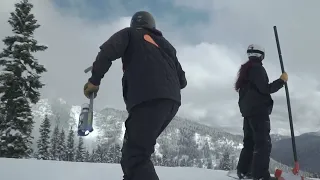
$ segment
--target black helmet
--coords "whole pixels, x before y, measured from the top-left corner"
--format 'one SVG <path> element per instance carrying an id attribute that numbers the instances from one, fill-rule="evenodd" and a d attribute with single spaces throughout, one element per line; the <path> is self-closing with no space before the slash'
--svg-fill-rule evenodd
<path id="1" fill-rule="evenodd" d="M 150 29 L 156 28 L 155 20 L 154 19 L 152 15 L 148 12 L 144 11 L 138 11 L 133 15 L 131 20 L 130 27 L 138 28 L 141 27 L 152 28 Z"/>

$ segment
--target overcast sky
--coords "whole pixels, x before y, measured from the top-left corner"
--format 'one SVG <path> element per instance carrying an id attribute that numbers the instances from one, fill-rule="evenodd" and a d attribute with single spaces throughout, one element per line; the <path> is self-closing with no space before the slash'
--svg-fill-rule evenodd
<path id="1" fill-rule="evenodd" d="M 185 71 L 189 83 L 182 93 L 182 106 L 178 115 L 215 127 L 222 127 L 231 132 L 236 133 L 242 133 L 242 119 L 238 107 L 238 94 L 232 89 L 239 66 L 246 61 L 246 47 L 253 42 L 265 47 L 266 51 L 266 58 L 263 62 L 271 82 L 280 76 L 281 72 L 272 26 L 277 25 L 286 70 L 289 76 L 289 88 L 296 134 L 320 130 L 320 71 L 319 49 L 320 35 L 319 12 L 320 1 L 316 0 L 301 1 L 297 0 L 267 1 L 244 0 L 240 1 L 230 0 L 197 0 L 196 4 L 191 0 L 161 0 L 157 1 L 141 0 L 89 0 L 30 0 L 34 5 L 33 11 L 38 21 L 42 26 L 37 30 L 35 36 L 39 42 L 48 46 L 48 50 L 37 54 L 40 63 L 44 64 L 48 71 L 43 76 L 43 82 L 47 84 L 43 91 L 43 97 L 60 97 L 72 104 L 79 105 L 87 101 L 83 94 L 83 86 L 91 74 L 84 74 L 83 70 L 92 64 L 99 50 L 99 46 L 115 32 L 129 25 L 131 15 L 137 10 L 147 10 L 154 14 L 158 27 L 164 35 L 177 49 L 179 59 Z M 122 76 L 120 59 L 113 64 L 103 80 L 96 103 L 96 108 L 112 107 L 119 109 L 125 109 L 122 97 L 121 80 Z M 275 102 L 274 110 L 271 117 L 272 125 L 272 132 L 289 135 L 289 126 L 284 87 L 277 93 L 273 95 Z M 11 29 L 7 22 L 10 13 L 14 8 L 14 0 L 1 0 L 0 13 L 0 38 L 11 34 Z M 4 47 L 2 42 L 0 48 Z"/>

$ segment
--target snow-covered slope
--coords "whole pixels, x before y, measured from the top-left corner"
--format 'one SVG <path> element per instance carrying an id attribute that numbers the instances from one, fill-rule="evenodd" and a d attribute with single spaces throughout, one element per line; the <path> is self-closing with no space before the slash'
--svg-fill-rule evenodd
<path id="1" fill-rule="evenodd" d="M 122 173 L 120 165 L 118 164 L 90 163 L 69 162 L 57 161 L 32 160 L 28 159 L 18 159 L 0 158 L 0 167 L 1 179 L 12 180 L 19 180 L 23 179 L 28 180 L 75 180 L 122 180 Z M 193 180 L 197 179 L 206 180 L 235 180 L 227 176 L 227 171 L 217 170 L 211 170 L 198 168 L 176 167 L 156 167 L 157 172 L 161 180 Z"/>
<path id="2" fill-rule="evenodd" d="M 1 179 L 14 180 L 19 180 L 23 179 L 30 180 L 58 180 L 56 179 L 65 180 L 86 180 L 90 179 L 95 180 L 122 180 L 122 172 L 119 164 L 86 163 L 63 162 L 59 161 L 46 161 L 34 160 L 8 159 L 0 158 L 1 175 Z M 226 175 L 227 171 L 218 171 L 202 169 L 192 168 L 175 168 L 157 167 L 158 174 L 160 179 L 167 180 L 191 180 L 200 179 L 204 180 L 208 179 L 231 180 Z"/>

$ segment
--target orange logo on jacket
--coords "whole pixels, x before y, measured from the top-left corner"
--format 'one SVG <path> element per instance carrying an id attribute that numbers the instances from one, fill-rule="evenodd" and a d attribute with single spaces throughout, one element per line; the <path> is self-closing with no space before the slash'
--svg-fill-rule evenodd
<path id="1" fill-rule="evenodd" d="M 145 41 L 146 41 L 156 46 L 157 47 L 159 47 L 158 44 L 156 44 L 154 40 L 153 40 L 151 36 L 146 34 L 145 36 L 144 34 L 144 37 Z"/>

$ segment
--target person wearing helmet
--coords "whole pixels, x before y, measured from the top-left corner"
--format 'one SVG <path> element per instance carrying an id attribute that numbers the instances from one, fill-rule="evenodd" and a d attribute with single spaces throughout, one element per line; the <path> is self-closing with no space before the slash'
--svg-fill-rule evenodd
<path id="1" fill-rule="evenodd" d="M 100 50 L 92 67 L 92 75 L 84 87 L 84 93 L 87 98 L 93 93 L 96 98 L 101 80 L 109 69 L 113 61 L 119 58 L 122 58 L 123 70 L 122 84 L 123 90 L 123 98 L 129 115 L 125 122 L 126 129 L 123 142 L 121 164 L 124 175 L 124 180 L 158 180 L 151 158 L 158 137 L 171 121 L 176 114 L 181 104 L 181 90 L 187 86 L 187 81 L 182 67 L 177 58 L 175 49 L 156 27 L 155 21 L 153 17 L 149 12 L 143 11 L 139 11 L 134 14 L 131 20 L 130 27 L 127 27 L 115 33 L 105 42 L 100 46 Z"/>
<path id="2" fill-rule="evenodd" d="M 237 80 L 235 84 L 235 89 L 239 94 L 239 99 L 238 103 L 241 114 L 244 117 L 243 124 L 244 137 L 243 142 L 243 148 L 240 154 L 239 161 L 237 167 L 237 174 L 240 179 L 248 178 L 252 178 L 256 180 L 267 180 L 274 178 L 270 177 L 269 166 L 271 149 L 272 147 L 270 135 L 270 122 L 269 115 L 271 114 L 273 107 L 273 101 L 271 94 L 276 92 L 283 87 L 288 78 L 287 73 L 283 73 L 280 78 L 270 83 L 268 77 L 267 73 L 262 63 L 265 56 L 265 52 L 263 48 L 258 45 L 252 44 L 248 46 L 247 53 L 249 60 L 240 67 Z"/>

